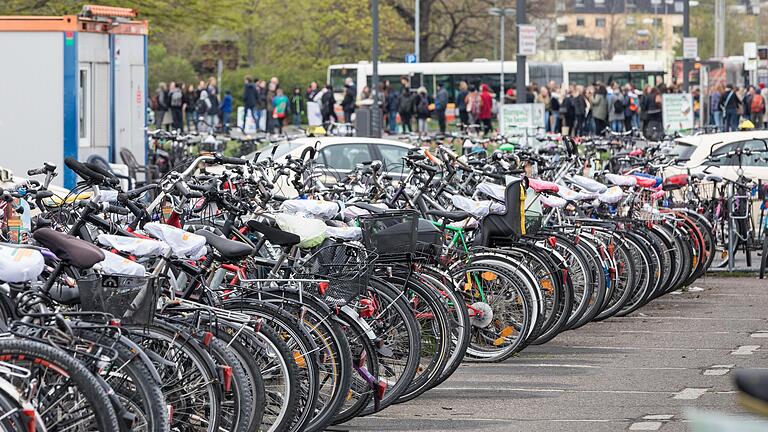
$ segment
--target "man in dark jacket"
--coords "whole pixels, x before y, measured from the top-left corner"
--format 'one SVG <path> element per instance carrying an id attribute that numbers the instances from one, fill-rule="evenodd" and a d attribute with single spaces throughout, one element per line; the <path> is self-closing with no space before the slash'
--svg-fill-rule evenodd
<path id="1" fill-rule="evenodd" d="M 397 134 L 397 117 L 399 106 L 400 98 L 400 94 L 392 87 L 390 87 L 387 94 L 385 107 L 388 117 L 389 130 L 390 134 Z"/>
<path id="2" fill-rule="evenodd" d="M 293 94 L 290 98 L 290 104 L 289 104 L 293 122 L 293 125 L 297 127 L 301 125 L 302 116 L 304 113 L 304 101 L 301 92 L 300 88 L 296 87 Z"/>
<path id="3" fill-rule="evenodd" d="M 439 126 L 440 132 L 443 135 L 446 131 L 446 111 L 447 105 L 449 101 L 449 95 L 442 82 L 438 83 L 438 91 L 435 98 L 435 108 Z"/>
<path id="4" fill-rule="evenodd" d="M 258 125 L 256 109 L 258 94 L 256 86 L 252 77 L 246 75 L 245 80 L 243 98 L 244 110 L 245 108 L 244 114 L 242 128 L 245 129 L 246 120 L 250 114 L 256 125 L 256 129 L 258 129 Z"/>
<path id="5" fill-rule="evenodd" d="M 726 131 L 737 131 L 738 129 L 739 116 L 738 111 L 742 103 L 737 94 L 732 84 L 728 84 L 726 87 L 726 91 L 721 97 L 721 106 L 725 116 L 724 125 Z"/>
<path id="6" fill-rule="evenodd" d="M 355 111 L 356 99 L 356 86 L 351 78 L 347 78 L 345 81 L 345 89 L 344 96 L 342 102 L 342 107 L 344 114 L 344 120 L 347 124 L 352 122 L 352 115 Z"/>
<path id="7" fill-rule="evenodd" d="M 321 112 L 323 123 L 327 128 L 331 121 L 332 118 L 334 122 L 338 122 L 338 120 L 335 111 L 335 100 L 333 86 L 330 84 L 326 84 L 326 89 L 321 98 Z"/>
<path id="8" fill-rule="evenodd" d="M 399 98 L 398 110 L 400 115 L 403 133 L 412 132 L 411 118 L 415 110 L 415 96 L 407 87 L 403 87 L 402 93 Z"/>

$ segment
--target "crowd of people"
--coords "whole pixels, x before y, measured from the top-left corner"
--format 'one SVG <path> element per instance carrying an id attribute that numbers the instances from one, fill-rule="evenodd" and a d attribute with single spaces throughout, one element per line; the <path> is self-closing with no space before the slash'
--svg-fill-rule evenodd
<path id="1" fill-rule="evenodd" d="M 276 76 L 267 81 L 245 76 L 242 98 L 245 115 L 237 125 L 245 129 L 245 119 L 253 119 L 257 129 L 269 133 L 282 133 L 285 124 L 301 125 L 312 111 L 324 125 L 340 121 L 351 122 L 357 107 L 377 103 L 382 108 L 385 130 L 391 134 L 428 131 L 428 120 L 436 120 L 438 131 L 446 133 L 449 105 L 453 104 L 459 127 L 464 128 L 473 125 L 484 134 L 492 132 L 498 112 L 498 97 L 487 84 L 461 81 L 452 93 L 439 81 L 433 95 L 423 86 L 413 89 L 408 77 L 401 77 L 399 85 L 384 81 L 379 86 L 378 95 L 373 95 L 369 87 L 363 87 L 359 96 L 353 78 L 345 78 L 342 102 L 337 103 L 333 84 L 320 85 L 313 81 L 305 90 L 295 86 L 287 95 Z M 624 84 L 596 82 L 590 85 L 559 85 L 552 81 L 543 87 L 533 83 L 526 89 L 526 103 L 541 103 L 544 107 L 544 131 L 576 136 L 600 134 L 607 129 L 617 132 L 638 129 L 651 138 L 663 133 L 662 120 L 663 93 L 681 92 L 680 86 L 646 85 L 641 91 L 631 83 Z M 212 77 L 196 85 L 173 82 L 168 84 L 161 82 L 150 100 L 157 128 L 186 130 L 211 128 L 227 132 L 233 124 L 234 99 L 228 90 L 220 97 L 216 79 Z M 692 90 L 695 125 L 700 126 L 709 125 L 721 131 L 739 130 L 743 120 L 749 120 L 755 128 L 768 127 L 768 88 L 762 83 L 757 86 L 736 87 L 717 85 L 708 94 L 708 119 L 704 123 L 699 118 L 701 98 L 698 87 Z M 516 103 L 515 89 L 511 88 L 505 92 L 504 103 Z M 337 104 L 343 114 L 343 120 L 337 114 Z"/>

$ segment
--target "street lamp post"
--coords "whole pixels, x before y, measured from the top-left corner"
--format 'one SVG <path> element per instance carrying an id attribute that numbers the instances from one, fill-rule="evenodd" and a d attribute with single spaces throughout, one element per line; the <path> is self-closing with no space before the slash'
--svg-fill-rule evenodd
<path id="1" fill-rule="evenodd" d="M 507 14 L 511 14 L 515 12 L 515 10 L 511 8 L 499 8 L 495 7 L 488 10 L 489 14 L 494 16 L 498 16 L 500 21 L 500 41 L 499 48 L 500 56 L 499 54 L 500 62 L 500 97 L 499 102 L 500 106 L 497 113 L 498 117 L 499 126 L 500 130 L 502 126 L 502 112 L 501 105 L 503 105 L 505 101 L 505 75 L 504 71 L 505 51 L 504 43 L 505 35 L 505 18 Z"/>

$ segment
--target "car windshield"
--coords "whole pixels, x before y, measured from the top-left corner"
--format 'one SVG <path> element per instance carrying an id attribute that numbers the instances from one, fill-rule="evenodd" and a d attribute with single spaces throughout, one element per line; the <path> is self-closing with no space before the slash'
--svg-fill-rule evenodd
<path id="1" fill-rule="evenodd" d="M 285 143 L 280 143 L 267 147 L 261 151 L 258 157 L 257 161 L 262 161 L 266 160 L 270 157 L 274 157 L 275 159 L 280 158 L 295 150 L 304 146 L 305 144 L 300 143 L 296 142 L 283 142 Z M 252 159 L 255 153 L 246 156 L 246 159 Z M 274 156 L 272 156 L 272 152 L 274 147 L 278 147 L 275 151 Z"/>
<path id="2" fill-rule="evenodd" d="M 673 156 L 677 159 L 681 160 L 685 160 L 689 159 L 694 152 L 696 148 L 694 145 L 688 144 L 681 142 L 677 141 L 670 147 L 663 150 L 666 155 Z"/>

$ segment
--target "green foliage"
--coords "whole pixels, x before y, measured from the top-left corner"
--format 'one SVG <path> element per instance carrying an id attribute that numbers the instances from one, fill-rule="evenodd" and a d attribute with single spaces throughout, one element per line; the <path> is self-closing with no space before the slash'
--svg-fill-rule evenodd
<path id="1" fill-rule="evenodd" d="M 168 54 L 166 49 L 163 45 L 155 44 L 148 47 L 149 77 L 149 83 L 150 89 L 155 89 L 159 82 L 168 82 L 173 81 L 187 83 L 197 83 L 197 74 L 189 61 L 181 57 Z"/>

